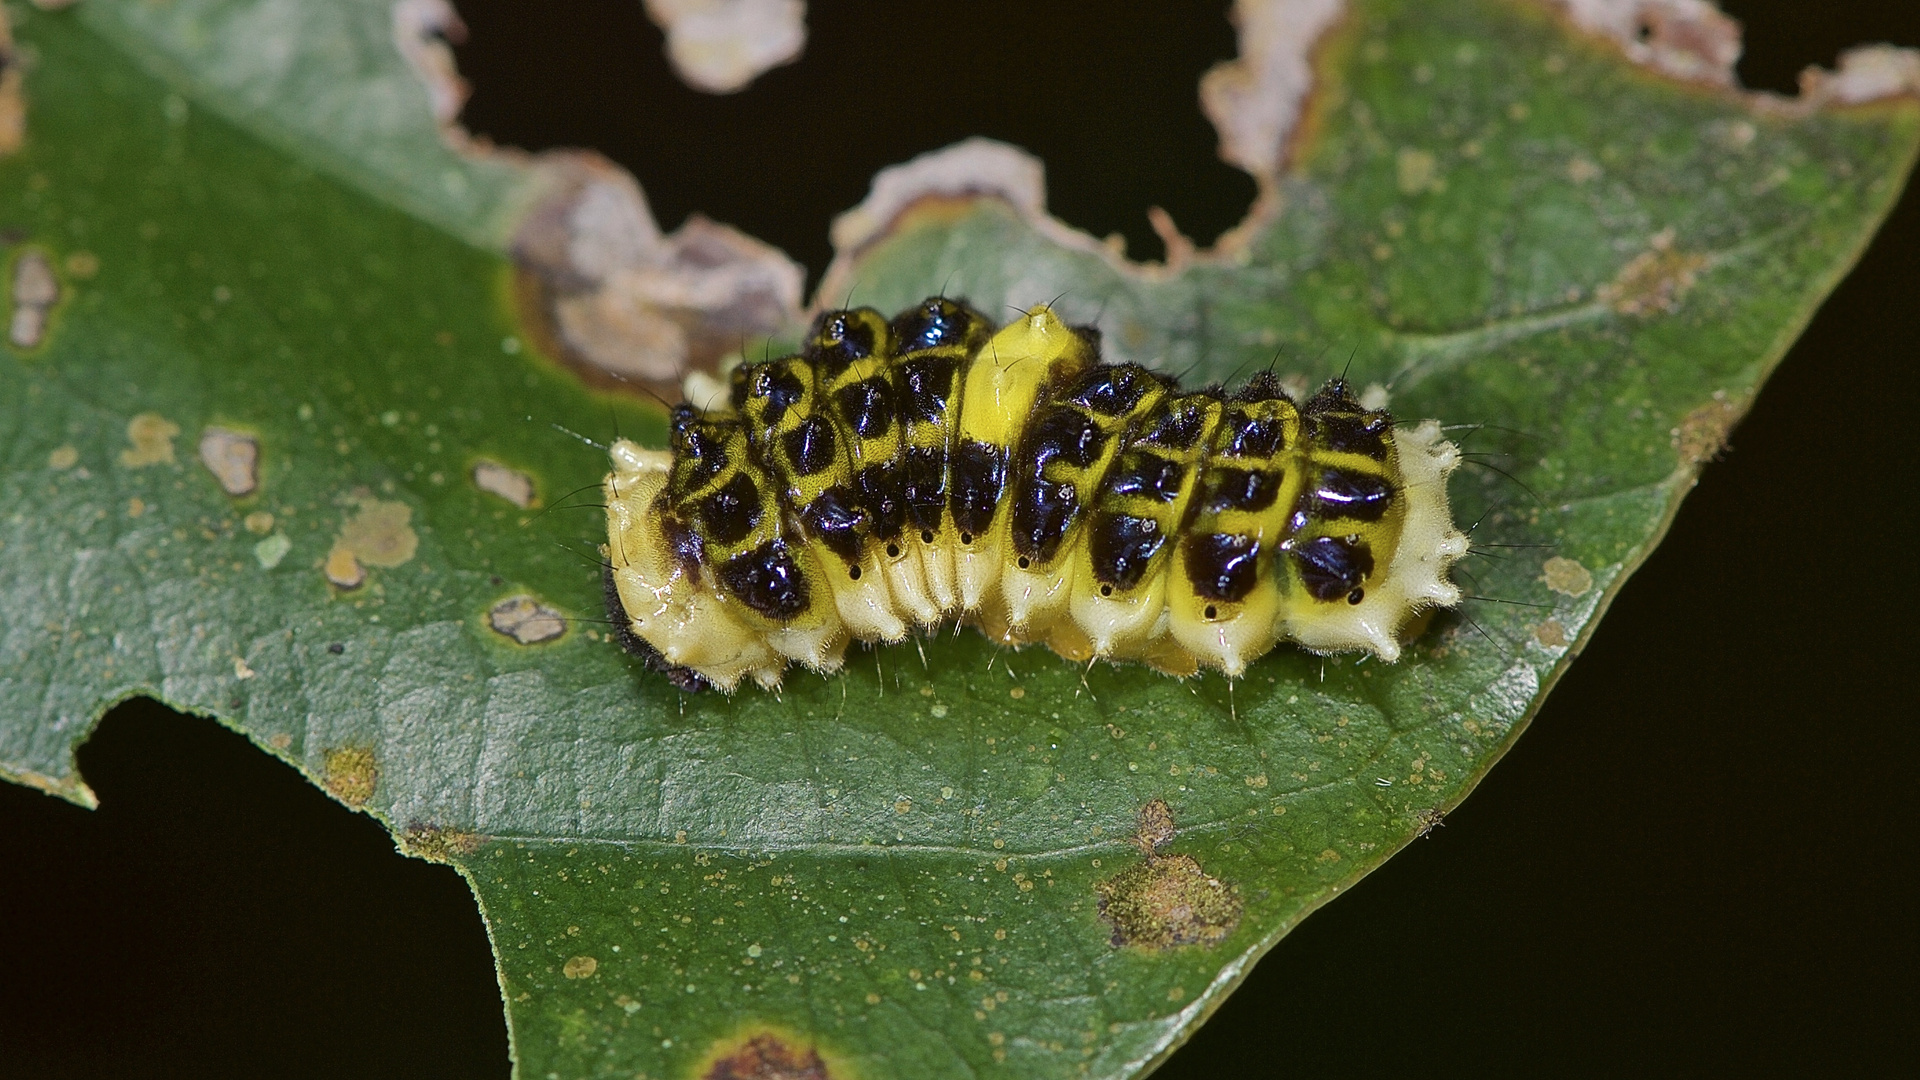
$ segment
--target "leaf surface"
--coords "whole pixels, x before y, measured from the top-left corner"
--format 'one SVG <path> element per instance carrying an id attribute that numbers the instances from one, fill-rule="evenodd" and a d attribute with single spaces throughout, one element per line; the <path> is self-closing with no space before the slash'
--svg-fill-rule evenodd
<path id="1" fill-rule="evenodd" d="M 13 15 L 32 56 L 27 143 L 0 164 L 0 217 L 62 284 L 41 344 L 0 355 L 0 772 L 84 802 L 71 751 L 107 704 L 138 693 L 220 718 L 392 828 L 406 849 L 459 866 L 486 912 L 523 1075 L 703 1075 L 728 1053 L 820 1061 L 832 1076 L 1133 1076 L 1164 1056 L 1297 920 L 1372 869 L 1458 802 L 1512 742 L 1771 368 L 1896 198 L 1920 135 L 1914 99 L 1821 110 L 1766 103 L 1648 73 L 1524 5 L 1361 3 L 1315 52 L 1315 91 L 1268 210 L 1223 252 L 1144 272 L 997 198 L 921 201 L 887 220 L 831 273 L 886 309 L 945 288 L 990 311 L 1054 296 L 1071 319 L 1100 320 L 1111 354 L 1222 381 L 1286 355 L 1320 378 L 1329 342 L 1351 353 L 1354 380 L 1392 382 L 1399 415 L 1446 419 L 1489 466 L 1456 473 L 1452 499 L 1492 558 L 1471 568 L 1482 603 L 1437 618 L 1397 666 L 1277 650 L 1238 682 L 1069 665 L 1044 652 L 998 653 L 973 632 L 857 655 L 844 677 L 795 676 L 781 695 L 686 696 L 628 662 L 598 629 L 597 516 L 537 513 L 605 470 L 600 457 L 547 426 L 661 437 L 658 411 L 584 387 L 519 324 L 505 244 L 534 187 L 516 167 L 448 150 L 375 2 L 303 8 L 297 34 L 262 30 L 295 6 L 222 0 L 159 6 L 91 0 L 72 13 Z M 254 489 L 235 496 L 203 457 L 230 467 L 232 439 L 255 447 Z M 514 612 L 565 616 L 565 633 L 505 619 Z"/>

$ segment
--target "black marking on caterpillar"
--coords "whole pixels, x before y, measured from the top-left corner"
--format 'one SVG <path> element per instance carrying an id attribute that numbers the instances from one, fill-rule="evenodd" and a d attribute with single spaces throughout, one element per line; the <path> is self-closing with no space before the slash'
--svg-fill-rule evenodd
<path id="1" fill-rule="evenodd" d="M 1339 378 L 1298 404 L 1266 373 L 1237 391 L 1180 389 L 1171 378 L 1135 364 L 1102 363 L 1097 330 L 1065 325 L 1043 304 L 1000 330 L 962 303 L 935 297 L 889 320 L 868 307 L 822 314 L 801 353 L 735 368 L 728 403 L 705 411 L 685 404 L 673 411 L 671 449 L 653 452 L 618 439 L 605 485 L 609 528 L 608 606 L 621 644 L 689 690 L 709 685 L 731 692 L 745 676 L 776 688 L 789 661 L 826 673 L 840 668 L 848 641 L 898 642 L 914 629 L 957 619 L 1010 646 L 1039 641 L 1072 660 L 1140 661 L 1177 676 L 1213 666 L 1233 677 L 1283 639 L 1319 652 L 1365 650 L 1394 661 L 1402 628 L 1419 609 L 1458 603 L 1448 568 L 1468 550 L 1448 511 L 1445 480 L 1460 458 L 1434 421 L 1401 428 L 1385 410 L 1364 408 Z"/>

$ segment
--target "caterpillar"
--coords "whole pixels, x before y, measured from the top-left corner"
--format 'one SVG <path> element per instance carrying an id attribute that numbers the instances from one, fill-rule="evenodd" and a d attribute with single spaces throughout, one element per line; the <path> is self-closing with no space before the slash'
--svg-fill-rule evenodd
<path id="1" fill-rule="evenodd" d="M 1176 676 L 1214 667 L 1233 677 L 1284 639 L 1316 652 L 1365 650 L 1392 662 L 1413 614 L 1460 601 L 1448 569 L 1468 549 L 1449 512 L 1445 480 L 1460 458 L 1435 421 L 1400 428 L 1386 411 L 1365 408 L 1340 378 L 1298 404 L 1265 372 L 1231 393 L 1218 386 L 1183 391 L 1173 379 L 1137 364 L 1101 362 L 1098 330 L 1065 324 L 1044 304 L 999 329 L 962 302 L 935 296 L 889 320 L 869 307 L 820 315 L 799 353 L 734 368 L 725 405 L 673 408 L 668 451 L 616 439 L 604 488 L 609 530 L 604 586 L 619 642 L 684 688 L 734 690 L 745 677 L 773 690 L 791 661 L 825 674 L 840 669 L 849 640 L 892 642 L 955 618 L 1010 646 L 1040 641 L 1070 660 L 1138 661 Z"/>

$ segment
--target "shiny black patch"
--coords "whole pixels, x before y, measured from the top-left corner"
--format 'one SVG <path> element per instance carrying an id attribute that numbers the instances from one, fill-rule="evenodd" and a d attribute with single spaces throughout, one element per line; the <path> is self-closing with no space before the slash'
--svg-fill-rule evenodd
<path id="1" fill-rule="evenodd" d="M 641 659 L 648 669 L 664 673 L 672 684 L 685 692 L 697 692 L 709 689 L 713 685 L 691 668 L 669 664 L 660 652 L 633 631 L 630 618 L 619 596 L 613 569 L 609 564 L 603 571 L 603 587 L 609 621 L 614 638 L 625 652 Z"/>
<path id="2" fill-rule="evenodd" d="M 1283 448 L 1284 424 L 1279 417 L 1254 415 L 1235 409 L 1229 411 L 1223 422 L 1230 432 L 1225 452 L 1229 455 L 1262 458 L 1271 457 Z"/>
<path id="3" fill-rule="evenodd" d="M 1092 567 L 1096 580 L 1122 591 L 1130 590 L 1140 583 L 1155 555 L 1164 547 L 1167 539 L 1156 520 L 1129 515 L 1103 514 L 1093 520 L 1090 527 L 1089 546 Z"/>
<path id="4" fill-rule="evenodd" d="M 1001 450 L 988 444 L 966 441 L 956 448 L 950 463 L 949 505 L 956 527 L 962 532 L 976 535 L 984 533 L 990 525 L 1004 485 L 1005 460 Z"/>
<path id="5" fill-rule="evenodd" d="M 799 377 L 782 361 L 748 367 L 744 385 L 750 400 L 757 399 L 765 402 L 765 413 L 761 420 L 769 428 L 777 427 L 790 407 L 805 396 L 806 387 Z M 736 406 L 747 404 L 736 399 Z"/>
<path id="6" fill-rule="evenodd" d="M 827 488 L 801 511 L 801 521 L 807 532 L 850 565 L 857 565 L 861 560 L 861 528 L 866 518 L 858 507 L 854 493 L 842 484 Z"/>
<path id="7" fill-rule="evenodd" d="M 854 477 L 854 486 L 859 506 L 866 512 L 870 534 L 881 540 L 893 539 L 900 535 L 906 519 L 906 504 L 900 471 L 890 462 L 863 467 Z"/>
<path id="8" fill-rule="evenodd" d="M 893 320 L 892 331 L 898 343 L 898 348 L 902 353 L 952 345 L 965 345 L 975 336 L 983 336 L 984 327 L 979 317 L 962 305 L 943 298 L 930 298 L 921 304 L 900 314 Z"/>
<path id="9" fill-rule="evenodd" d="M 707 534 L 722 546 L 737 543 L 747 537 L 759 522 L 761 515 L 760 494 L 752 478 L 743 472 L 735 475 L 733 479 L 700 502 L 700 520 Z"/>
<path id="10" fill-rule="evenodd" d="M 676 406 L 671 418 L 671 439 L 675 460 L 676 486 L 684 490 L 696 489 L 705 486 L 726 467 L 726 439 L 721 432 L 714 430 L 718 425 L 706 423 L 703 416 L 687 405 Z"/>
<path id="11" fill-rule="evenodd" d="M 810 598 L 808 586 L 804 576 L 783 541 L 775 538 L 735 557 L 718 567 L 717 575 L 723 587 L 747 606 L 767 618 L 782 622 L 789 621 L 807 610 Z"/>
<path id="12" fill-rule="evenodd" d="M 1328 601 L 1343 597 L 1361 584 L 1374 568 L 1374 561 L 1367 543 L 1340 537 L 1319 537 L 1296 545 L 1290 552 L 1307 592 L 1316 600 Z"/>
<path id="13" fill-rule="evenodd" d="M 1055 407 L 1044 411 L 1029 427 L 1021 442 L 1021 457 L 1032 464 L 1035 473 L 1050 461 L 1058 459 L 1077 468 L 1085 468 L 1098 460 L 1110 437 L 1090 418 L 1075 408 Z"/>
<path id="14" fill-rule="evenodd" d="M 1117 496 L 1140 496 L 1171 504 L 1178 498 L 1186 472 L 1185 466 L 1145 451 L 1129 450 L 1123 453 L 1105 481 L 1105 493 Z"/>
<path id="15" fill-rule="evenodd" d="M 1204 482 L 1206 486 L 1205 507 L 1212 511 L 1236 510 L 1250 512 L 1258 512 L 1272 505 L 1278 495 L 1284 475 L 1282 470 L 1253 470 L 1217 466 L 1206 471 Z"/>
<path id="16" fill-rule="evenodd" d="M 877 376 L 842 388 L 836 392 L 835 399 L 841 414 L 861 438 L 875 438 L 884 436 L 891 427 L 895 414 L 893 387 L 885 376 Z"/>
<path id="17" fill-rule="evenodd" d="M 1065 400 L 1078 404 L 1096 414 L 1109 417 L 1123 416 L 1135 408 L 1142 397 L 1157 384 L 1158 378 L 1144 368 L 1131 363 L 1095 367 L 1079 375 L 1062 393 Z"/>
<path id="18" fill-rule="evenodd" d="M 900 366 L 899 414 L 903 422 L 921 422 L 938 421 L 944 418 L 959 362 L 957 358 L 937 355 L 907 359 Z"/>
<path id="19" fill-rule="evenodd" d="M 1322 448 L 1338 452 L 1359 454 L 1375 461 L 1385 462 L 1388 457 L 1386 437 L 1392 426 L 1390 417 L 1383 411 L 1358 415 L 1335 414 L 1305 416 L 1308 438 Z"/>
<path id="20" fill-rule="evenodd" d="M 850 310 L 824 312 L 816 322 L 804 351 L 806 358 L 818 364 L 829 377 L 837 374 L 856 361 L 873 355 L 877 346 L 869 324 Z"/>
<path id="21" fill-rule="evenodd" d="M 908 519 L 916 529 L 938 531 L 947 501 L 946 456 L 943 448 L 909 447 L 899 465 L 900 481 Z"/>
<path id="22" fill-rule="evenodd" d="M 1378 522 L 1392 505 L 1396 492 L 1392 482 L 1379 476 L 1335 468 L 1330 468 L 1322 471 L 1310 495 L 1315 516 L 1324 520 L 1340 518 L 1371 522 Z"/>
<path id="23" fill-rule="evenodd" d="M 782 436 L 782 444 L 788 460 L 798 475 L 804 477 L 819 474 L 835 462 L 836 442 L 833 425 L 825 417 L 815 416 L 809 418 Z"/>
<path id="24" fill-rule="evenodd" d="M 1182 402 L 1174 404 L 1153 418 L 1144 432 L 1135 440 L 1174 450 L 1183 451 L 1191 450 L 1203 433 L 1207 411 L 1197 402 Z"/>
<path id="25" fill-rule="evenodd" d="M 699 533 L 677 515 L 666 513 L 660 516 L 661 526 L 666 540 L 680 568 L 690 575 L 697 575 L 705 559 L 704 543 Z"/>
<path id="26" fill-rule="evenodd" d="M 1260 543 L 1256 537 L 1227 534 L 1204 534 L 1188 538 L 1183 546 L 1186 571 L 1198 595 L 1203 599 L 1234 602 L 1244 599 L 1257 584 Z"/>
<path id="27" fill-rule="evenodd" d="M 1016 553 L 1043 564 L 1052 560 L 1079 510 L 1078 492 L 1072 483 L 1058 483 L 1036 477 L 1016 489 L 1011 510 L 1011 538 Z"/>

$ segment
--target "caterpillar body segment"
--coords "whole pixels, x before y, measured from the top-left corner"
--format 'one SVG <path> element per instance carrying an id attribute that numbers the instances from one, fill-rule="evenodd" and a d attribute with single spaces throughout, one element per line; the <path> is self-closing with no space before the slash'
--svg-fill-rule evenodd
<path id="1" fill-rule="evenodd" d="M 841 667 L 849 640 L 885 642 L 956 618 L 1011 646 L 1040 641 L 1071 660 L 1139 661 L 1180 676 L 1211 666 L 1234 676 L 1282 640 L 1323 652 L 1363 649 L 1396 660 L 1403 628 L 1416 611 L 1459 601 L 1448 570 L 1468 546 L 1451 521 L 1444 485 L 1459 456 L 1433 421 L 1401 429 L 1385 411 L 1365 409 L 1338 379 L 1301 404 L 1265 375 L 1237 391 L 1187 390 L 1144 366 L 1100 362 L 1098 331 L 1067 326 L 1041 305 L 998 331 L 965 305 L 935 297 L 889 321 L 869 308 L 824 314 L 799 354 L 736 368 L 722 408 L 674 410 L 670 451 L 649 451 L 619 440 L 607 481 L 609 606 L 623 643 L 688 686 L 778 685 L 790 661 L 827 673 Z"/>

